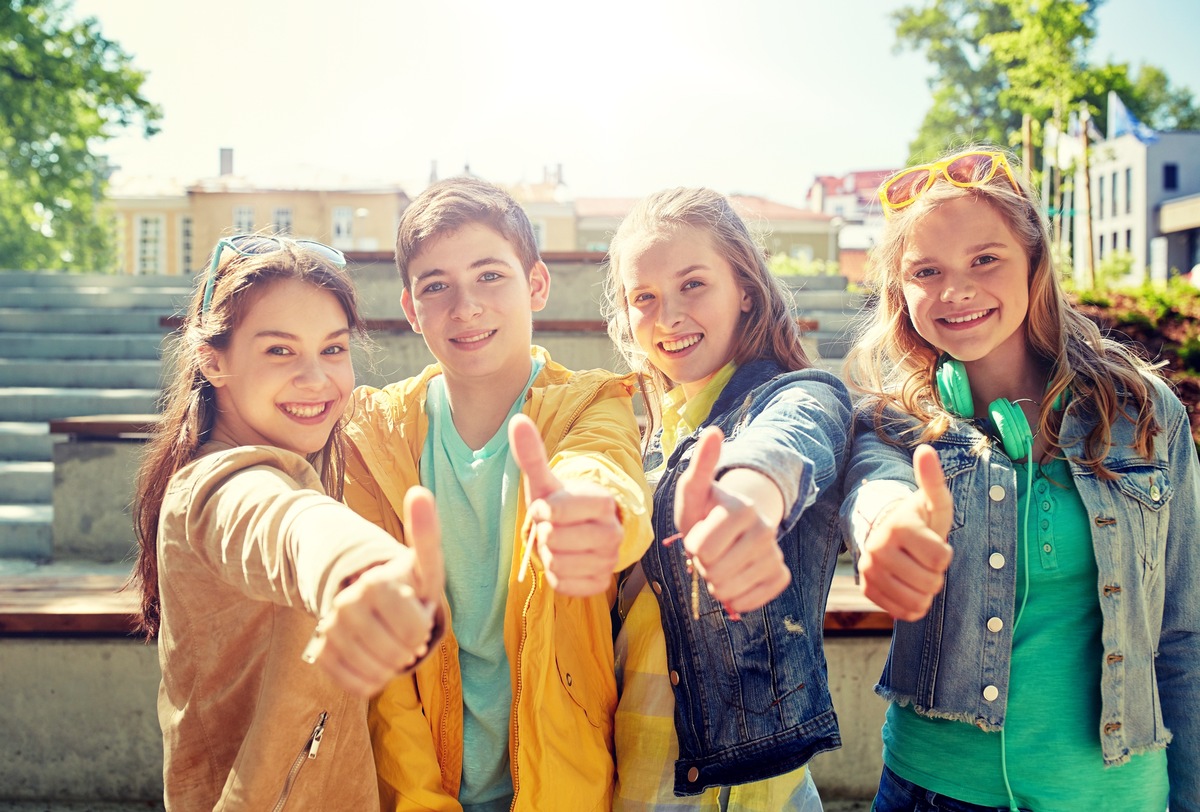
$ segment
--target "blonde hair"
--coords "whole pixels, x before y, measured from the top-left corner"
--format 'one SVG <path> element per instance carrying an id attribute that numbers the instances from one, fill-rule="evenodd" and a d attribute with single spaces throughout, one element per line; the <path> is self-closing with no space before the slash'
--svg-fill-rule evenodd
<path id="1" fill-rule="evenodd" d="M 1135 424 L 1135 449 L 1146 458 L 1150 456 L 1154 436 L 1159 432 L 1147 377 L 1156 368 L 1119 343 L 1103 337 L 1095 324 L 1072 308 L 1063 291 L 1049 251 L 1049 236 L 1036 194 L 1017 172 L 1013 177 L 1019 192 L 1000 171 L 986 184 L 968 188 L 957 187 L 939 176 L 928 190 L 909 205 L 890 214 L 880 244 L 872 251 L 866 279 L 877 298 L 860 320 L 857 338 L 846 359 L 846 379 L 853 389 L 866 395 L 857 408 L 873 412 L 874 425 L 883 436 L 886 409 L 894 409 L 920 422 L 907 439 L 912 445 L 940 438 L 955 419 L 939 401 L 935 376 L 941 353 L 918 334 L 908 313 L 902 289 L 901 260 L 910 234 L 930 212 L 946 202 L 966 198 L 987 204 L 1003 219 L 1029 257 L 1030 267 L 1026 339 L 1030 353 L 1048 364 L 1052 372 L 1036 427 L 1054 448 L 1061 448 L 1061 413 L 1050 405 L 1070 389 L 1070 409 L 1082 409 L 1095 420 L 1084 441 L 1085 454 L 1078 462 L 1105 479 L 1116 478 L 1102 463 L 1112 445 L 1111 426 L 1121 416 Z M 947 160 L 965 152 L 1002 150 L 984 147 L 953 153 Z"/>
<path id="2" fill-rule="evenodd" d="M 360 341 L 366 338 L 366 327 L 358 312 L 356 292 L 347 272 L 319 253 L 305 249 L 289 239 L 278 238 L 281 249 L 264 254 L 243 255 L 228 249 L 218 269 L 208 309 L 202 309 L 206 276 L 198 276 L 185 321 L 174 343 L 173 357 L 167 367 L 175 370 L 175 379 L 164 391 L 162 417 L 143 453 L 137 476 L 133 509 L 135 534 L 139 544 L 139 554 L 130 583 L 139 585 L 142 595 L 139 629 L 149 638 L 157 633 L 160 621 L 157 550 L 157 536 L 162 505 L 171 476 L 195 459 L 202 445 L 208 441 L 215 424 L 217 411 L 215 389 L 200 370 L 206 348 L 225 350 L 253 292 L 279 280 L 295 279 L 330 292 L 342 306 L 352 332 Z M 343 469 L 342 436 L 345 418 L 340 418 L 324 448 L 310 457 L 328 494 L 340 500 Z"/>
<path id="3" fill-rule="evenodd" d="M 643 391 L 651 421 L 646 437 L 652 435 L 661 397 L 673 384 L 647 360 L 646 354 L 637 346 L 629 319 L 627 295 L 621 276 L 628 251 L 644 239 L 669 236 L 679 227 L 691 227 L 708 235 L 715 250 L 733 269 L 736 284 L 752 301 L 749 311 L 741 314 L 731 360 L 740 365 L 759 358 L 770 358 L 786 370 L 800 370 L 812 366 L 800 342 L 800 334 L 783 288 L 768 269 L 765 256 L 742 219 L 725 196 L 706 188 L 673 188 L 648 196 L 637 203 L 624 219 L 610 243 L 605 288 L 605 312 L 609 335 L 629 367 L 643 379 Z M 647 387 L 655 394 L 649 397 Z"/>

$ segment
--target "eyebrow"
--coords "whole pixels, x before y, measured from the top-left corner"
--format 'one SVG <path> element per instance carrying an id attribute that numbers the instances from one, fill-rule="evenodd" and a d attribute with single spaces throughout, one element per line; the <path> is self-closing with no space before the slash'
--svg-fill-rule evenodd
<path id="1" fill-rule="evenodd" d="M 274 338 L 290 340 L 299 340 L 299 336 L 282 330 L 275 330 L 267 329 L 259 332 L 255 334 L 254 338 Z M 327 335 L 323 340 L 327 341 L 332 339 L 351 334 L 348 326 L 347 328 L 336 330 Z"/>
<path id="2" fill-rule="evenodd" d="M 993 241 L 971 246 L 963 253 L 972 254 L 992 248 L 1008 248 L 1008 244 L 1003 242 Z M 923 264 L 936 264 L 936 260 L 932 258 L 922 256 L 910 259 L 906 257 L 902 257 L 901 266 L 907 266 Z"/>
<path id="3" fill-rule="evenodd" d="M 502 259 L 494 257 L 485 257 L 475 260 L 467 268 L 472 270 L 491 265 L 500 265 L 510 269 L 514 266 Z M 444 275 L 446 274 L 446 270 L 439 268 L 433 268 L 418 275 L 414 278 L 414 282 L 420 282 L 426 279 Z"/>

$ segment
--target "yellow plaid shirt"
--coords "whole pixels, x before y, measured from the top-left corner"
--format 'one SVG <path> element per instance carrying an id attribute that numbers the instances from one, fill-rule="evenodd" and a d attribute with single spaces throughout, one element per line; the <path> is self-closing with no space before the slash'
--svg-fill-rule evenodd
<path id="1" fill-rule="evenodd" d="M 680 798 L 674 795 L 674 763 L 678 758 L 678 742 L 674 726 L 674 697 L 667 664 L 665 638 L 656 597 L 649 587 L 637 564 L 638 573 L 625 582 L 619 599 L 624 621 L 615 644 L 618 687 L 621 692 L 615 720 L 617 775 L 614 809 L 623 812 L 689 809 L 705 812 L 776 812 L 786 807 L 806 778 L 806 767 L 771 779 L 726 788 L 713 787 L 696 796 Z M 736 368 L 732 362 L 721 369 L 697 396 L 688 401 L 678 386 L 664 397 L 662 421 L 663 465 L 680 440 L 689 435 L 703 422 Z M 647 474 L 653 483 L 661 474 L 663 466 Z M 680 606 L 677 611 L 688 612 L 688 607 Z"/>

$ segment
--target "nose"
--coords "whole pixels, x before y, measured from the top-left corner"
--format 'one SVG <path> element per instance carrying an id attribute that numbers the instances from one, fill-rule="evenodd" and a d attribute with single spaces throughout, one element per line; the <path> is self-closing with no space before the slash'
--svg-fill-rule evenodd
<path id="1" fill-rule="evenodd" d="M 949 303 L 964 301 L 969 301 L 975 294 L 975 288 L 969 279 L 963 278 L 958 279 L 947 279 L 941 290 L 939 297 L 942 302 Z"/>
<path id="2" fill-rule="evenodd" d="M 659 326 L 670 329 L 676 327 L 683 321 L 684 313 L 683 308 L 672 297 L 664 296 L 660 299 L 658 311 L 658 322 Z"/>
<path id="3" fill-rule="evenodd" d="M 456 320 L 461 321 L 467 321 L 481 314 L 482 308 L 477 298 L 467 289 L 458 293 L 454 300 L 451 310 L 451 317 Z"/>
<path id="4" fill-rule="evenodd" d="M 294 383 L 298 388 L 315 389 L 323 387 L 328 377 L 320 355 L 306 355 L 299 363 L 294 379 Z"/>

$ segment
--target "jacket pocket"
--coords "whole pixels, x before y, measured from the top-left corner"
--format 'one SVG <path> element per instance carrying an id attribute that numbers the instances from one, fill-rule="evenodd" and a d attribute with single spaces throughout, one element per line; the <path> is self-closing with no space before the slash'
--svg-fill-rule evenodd
<path id="1" fill-rule="evenodd" d="M 607 731 L 611 726 L 616 707 L 616 691 L 611 639 L 611 623 L 607 611 L 603 611 L 604 599 L 600 597 L 584 599 L 555 597 L 555 665 L 560 685 L 573 704 L 583 711 L 589 724 L 597 729 Z"/>
<path id="2" fill-rule="evenodd" d="M 281 812 L 284 808 L 302 769 L 307 762 L 316 758 L 319 750 L 328 716 L 328 712 L 322 711 L 307 741 L 292 763 L 279 797 L 272 812 Z"/>
<path id="3" fill-rule="evenodd" d="M 1119 475 L 1116 485 L 1127 508 L 1129 529 L 1133 537 L 1133 544 L 1143 564 L 1143 576 L 1148 579 L 1155 573 L 1165 552 L 1167 530 L 1169 523 L 1169 504 L 1174 492 L 1165 466 L 1143 463 L 1114 468 Z M 1118 516 L 1118 523 L 1124 517 Z"/>

